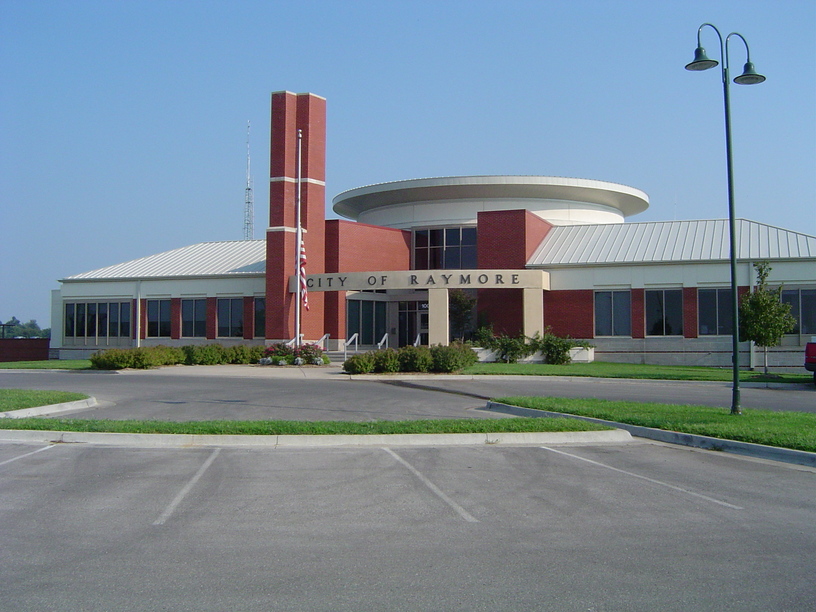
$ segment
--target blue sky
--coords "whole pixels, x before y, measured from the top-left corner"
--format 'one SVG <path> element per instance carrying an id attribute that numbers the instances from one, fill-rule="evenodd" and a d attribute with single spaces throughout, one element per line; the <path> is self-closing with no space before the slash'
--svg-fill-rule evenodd
<path id="1" fill-rule="evenodd" d="M 816 235 L 816 4 L 810 0 L 673 1 L 384 1 L 73 1 L 1 0 L 0 17 L 0 319 L 36 319 L 43 327 L 50 323 L 50 292 L 62 277 L 199 242 L 242 239 L 247 121 L 252 121 L 251 147 L 255 197 L 255 238 L 261 238 L 267 221 L 269 98 L 272 91 L 314 92 L 328 99 L 327 201 L 344 190 L 372 183 L 435 176 L 483 174 L 531 174 L 595 179 L 632 185 L 650 195 L 651 209 L 630 221 L 725 218 L 727 214 L 723 97 L 719 69 L 694 73 L 682 69 L 693 58 L 698 26 L 711 21 L 725 34 L 736 30 L 747 38 L 754 64 L 769 80 L 758 86 L 731 85 L 731 96 L 737 216 Z M 732 72 L 738 74 L 745 59 L 744 47 L 734 39 L 729 46 Z M 712 57 L 720 57 L 715 33 L 706 28 L 702 42 Z"/>

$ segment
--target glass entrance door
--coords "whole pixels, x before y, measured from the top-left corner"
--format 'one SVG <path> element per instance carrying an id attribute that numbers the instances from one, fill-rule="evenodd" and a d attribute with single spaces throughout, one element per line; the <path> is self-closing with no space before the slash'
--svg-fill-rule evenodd
<path id="1" fill-rule="evenodd" d="M 399 303 L 399 346 L 413 345 L 419 335 L 419 345 L 428 345 L 429 318 L 428 301 L 405 301 Z"/>

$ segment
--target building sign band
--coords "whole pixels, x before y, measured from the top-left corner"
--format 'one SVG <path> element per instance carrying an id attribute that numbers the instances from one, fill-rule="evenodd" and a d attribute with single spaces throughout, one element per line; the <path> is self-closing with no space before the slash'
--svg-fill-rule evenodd
<path id="1" fill-rule="evenodd" d="M 482 288 L 549 289 L 549 274 L 541 270 L 498 269 L 494 270 L 420 270 L 322 274 L 306 275 L 306 285 L 309 291 L 343 291 L 425 289 L 467 289 Z M 289 292 L 296 292 L 297 277 L 291 276 L 289 282 Z"/>

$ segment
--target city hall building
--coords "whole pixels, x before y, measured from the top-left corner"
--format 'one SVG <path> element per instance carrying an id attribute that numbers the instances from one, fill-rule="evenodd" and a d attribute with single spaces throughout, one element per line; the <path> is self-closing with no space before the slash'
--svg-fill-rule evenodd
<path id="1" fill-rule="evenodd" d="M 594 344 L 596 359 L 624 362 L 730 366 L 731 353 L 730 274 L 727 220 L 633 222 L 628 220 L 649 207 L 648 195 L 635 188 L 603 181 L 542 176 L 469 176 L 416 179 L 365 186 L 335 196 L 332 209 L 344 219 L 325 219 L 325 99 L 313 94 L 272 93 L 269 213 L 265 239 L 201 243 L 64 278 L 52 297 L 52 347 L 60 358 L 81 357 L 109 347 L 219 343 L 269 344 L 294 339 L 298 322 L 305 342 L 320 341 L 335 351 L 356 334 L 359 347 L 447 344 L 451 338 L 449 306 L 453 290 L 464 290 L 477 299 L 474 321 L 492 327 L 495 333 L 533 335 L 546 329 Z M 747 220 L 736 221 L 739 293 L 748 292 L 755 282 L 754 261 L 770 261 L 772 285 L 783 285 L 782 299 L 790 305 L 798 325 L 775 352 L 770 364 L 801 367 L 804 344 L 816 333 L 816 237 Z M 296 202 L 300 202 L 303 243 L 307 260 L 304 282 L 308 303 L 298 310 L 296 264 L 298 253 Z M 741 364 L 754 363 L 753 347 L 744 342 Z"/>

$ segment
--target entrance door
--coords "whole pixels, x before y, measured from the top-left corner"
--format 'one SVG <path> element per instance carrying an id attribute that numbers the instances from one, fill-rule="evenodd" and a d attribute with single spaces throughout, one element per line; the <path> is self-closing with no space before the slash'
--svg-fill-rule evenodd
<path id="1" fill-rule="evenodd" d="M 429 317 L 428 303 L 426 299 L 422 301 L 399 302 L 399 346 L 413 345 L 419 335 L 419 343 L 422 345 L 428 345 Z"/>

